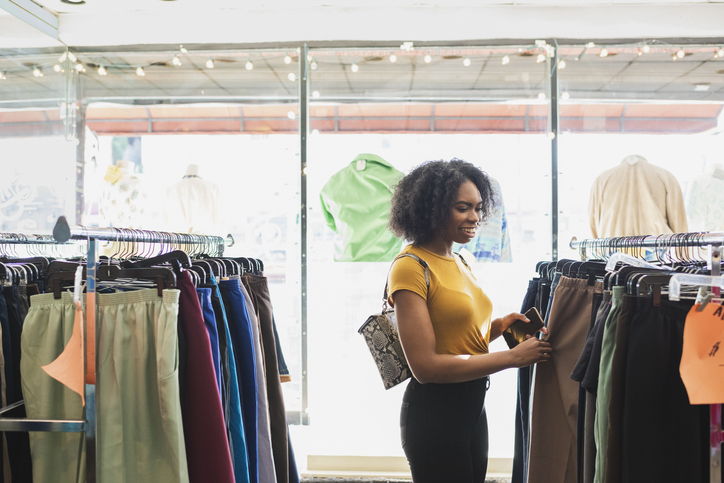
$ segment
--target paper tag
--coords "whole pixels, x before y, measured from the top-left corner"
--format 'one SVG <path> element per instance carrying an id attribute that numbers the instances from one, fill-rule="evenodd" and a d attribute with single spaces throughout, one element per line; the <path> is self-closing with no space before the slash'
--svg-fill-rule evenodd
<path id="1" fill-rule="evenodd" d="M 82 265 L 79 264 L 76 270 L 74 279 L 73 300 L 74 303 L 79 303 L 81 295 L 82 271 Z"/>
<path id="2" fill-rule="evenodd" d="M 709 303 L 701 312 L 697 310 L 699 303 L 692 308 L 687 316 L 684 327 L 682 356 L 680 366 L 680 373 L 688 394 L 690 404 L 719 404 L 724 403 L 724 307 L 715 303 Z"/>
<path id="3" fill-rule="evenodd" d="M 117 166 L 113 165 L 108 167 L 104 177 L 104 181 L 114 184 L 120 180 L 122 173 L 121 169 Z"/>
<path id="4" fill-rule="evenodd" d="M 356 169 L 359 171 L 365 170 L 366 166 L 366 160 L 362 159 L 360 159 L 356 161 Z"/>

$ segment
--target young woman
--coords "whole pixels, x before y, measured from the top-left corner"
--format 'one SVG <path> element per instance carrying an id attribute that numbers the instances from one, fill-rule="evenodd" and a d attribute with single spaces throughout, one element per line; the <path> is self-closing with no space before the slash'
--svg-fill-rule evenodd
<path id="1" fill-rule="evenodd" d="M 488 345 L 518 319 L 530 322 L 523 314 L 514 313 L 492 320 L 492 303 L 482 290 L 470 270 L 452 250 L 455 242 L 462 244 L 470 242 L 490 209 L 491 186 L 486 174 L 470 163 L 455 159 L 448 161 L 432 161 L 420 165 L 402 179 L 394 191 L 389 226 L 395 234 L 412 242 L 401 251 L 415 255 L 429 265 L 429 290 L 423 266 L 412 257 L 396 258 L 389 276 L 389 302 L 395 309 L 401 342 L 413 375 L 404 395 L 401 414 L 402 445 L 410 465 L 414 483 L 484 483 L 487 469 L 488 436 L 484 402 L 490 374 L 509 368 L 520 367 L 549 360 L 551 356 L 550 344 L 533 337 L 506 351 L 489 353 Z"/>

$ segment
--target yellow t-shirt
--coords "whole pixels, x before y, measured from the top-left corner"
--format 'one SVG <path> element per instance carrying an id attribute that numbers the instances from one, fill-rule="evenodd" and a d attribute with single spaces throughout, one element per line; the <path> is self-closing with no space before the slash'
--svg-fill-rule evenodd
<path id="1" fill-rule="evenodd" d="M 438 255 L 420 247 L 408 245 L 400 253 L 414 253 L 428 264 L 430 277 L 430 289 L 428 294 L 423 267 L 416 259 L 408 257 L 400 258 L 393 263 L 389 278 L 389 304 L 393 305 L 394 293 L 400 290 L 409 290 L 421 296 L 426 300 L 436 339 L 436 352 L 440 354 L 473 355 L 488 353 L 492 307 L 492 303 L 480 287 L 472 273 L 457 256 L 450 258 Z"/>

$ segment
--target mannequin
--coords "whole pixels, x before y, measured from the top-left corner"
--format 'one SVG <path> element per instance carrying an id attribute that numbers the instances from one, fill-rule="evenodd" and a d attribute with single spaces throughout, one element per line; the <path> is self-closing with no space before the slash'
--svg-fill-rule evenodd
<path id="1" fill-rule="evenodd" d="M 174 232 L 220 236 L 224 236 L 226 232 L 223 225 L 221 212 L 220 191 L 218 185 L 199 176 L 200 168 L 198 164 L 188 164 L 182 178 L 167 189 L 166 194 L 166 203 L 164 203 L 164 216 L 167 230 Z"/>
<path id="2" fill-rule="evenodd" d="M 716 162 L 707 164 L 707 172 L 697 177 L 688 184 L 686 192 L 685 203 L 689 226 L 692 231 L 724 231 L 724 164 Z"/>
<path id="3" fill-rule="evenodd" d="M 134 172 L 136 163 L 124 159 L 117 161 L 115 166 L 109 167 L 104 178 L 105 182 L 101 196 L 99 211 L 104 220 L 104 224 L 114 227 L 131 228 L 144 228 L 144 224 L 146 200 L 147 195 L 143 187 L 142 179 Z"/>
<path id="4" fill-rule="evenodd" d="M 627 236 L 641 236 L 688 232 L 688 227 L 683 196 L 678 180 L 669 171 L 653 165 L 641 155 L 633 154 L 623 158 L 619 165 L 600 174 L 593 183 L 589 201 L 589 219 L 593 238 Z"/>
<path id="5" fill-rule="evenodd" d="M 634 155 L 630 155 L 624 158 L 624 161 L 628 163 L 630 165 L 634 165 L 638 163 L 640 161 L 646 161 L 646 159 L 642 156 L 635 154 Z"/>

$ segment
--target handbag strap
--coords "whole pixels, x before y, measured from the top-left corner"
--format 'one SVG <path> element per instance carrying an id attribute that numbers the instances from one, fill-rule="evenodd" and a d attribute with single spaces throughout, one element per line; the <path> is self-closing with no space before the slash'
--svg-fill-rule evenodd
<path id="1" fill-rule="evenodd" d="M 425 280 L 428 293 L 430 286 L 430 280 L 428 264 L 418 256 L 414 254 L 410 253 L 405 253 L 395 258 L 392 263 L 403 257 L 409 257 L 414 259 L 420 263 L 424 268 Z M 384 314 L 387 310 L 388 287 L 389 277 L 389 270 L 388 272 L 388 276 L 386 280 L 384 291 L 383 300 L 383 306 L 382 313 Z M 392 265 L 390 269 L 391 272 Z"/>

